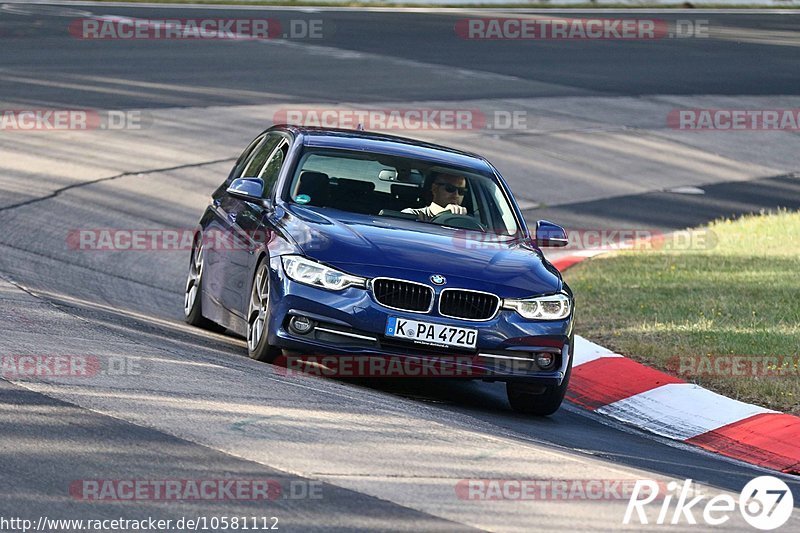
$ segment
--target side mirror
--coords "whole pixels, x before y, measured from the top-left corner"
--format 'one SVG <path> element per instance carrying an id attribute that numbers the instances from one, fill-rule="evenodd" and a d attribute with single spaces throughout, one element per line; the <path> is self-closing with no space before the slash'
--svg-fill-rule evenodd
<path id="1" fill-rule="evenodd" d="M 248 201 L 259 203 L 263 201 L 264 182 L 259 178 L 237 178 L 231 183 L 226 192 L 232 196 Z"/>
<path id="2" fill-rule="evenodd" d="M 540 247 L 563 247 L 569 244 L 566 232 L 562 227 L 546 220 L 539 220 L 536 225 L 535 244 Z"/>

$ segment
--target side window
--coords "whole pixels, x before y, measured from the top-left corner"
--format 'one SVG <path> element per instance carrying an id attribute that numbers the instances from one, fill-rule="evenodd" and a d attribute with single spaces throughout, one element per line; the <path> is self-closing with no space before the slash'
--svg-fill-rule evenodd
<path id="1" fill-rule="evenodd" d="M 284 141 L 273 153 L 269 160 L 264 167 L 259 177 L 263 180 L 265 185 L 264 190 L 264 195 L 269 196 L 278 178 L 282 166 L 286 158 L 288 151 L 288 144 Z"/>
<path id="2" fill-rule="evenodd" d="M 236 163 L 227 181 L 228 184 L 234 179 L 241 177 L 246 164 L 256 147 L 263 142 L 265 136 L 259 136 L 243 151 Z"/>
<path id="3" fill-rule="evenodd" d="M 278 134 L 272 133 L 267 136 L 255 150 L 247 162 L 241 177 L 260 177 L 265 164 L 275 148 L 284 138 Z"/>

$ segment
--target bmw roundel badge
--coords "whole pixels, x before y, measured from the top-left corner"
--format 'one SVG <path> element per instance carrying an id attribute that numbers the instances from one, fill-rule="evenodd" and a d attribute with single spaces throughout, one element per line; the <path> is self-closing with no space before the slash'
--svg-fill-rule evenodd
<path id="1" fill-rule="evenodd" d="M 437 274 L 430 276 L 430 280 L 433 284 L 438 285 L 443 285 L 446 283 L 446 279 L 444 276 Z"/>

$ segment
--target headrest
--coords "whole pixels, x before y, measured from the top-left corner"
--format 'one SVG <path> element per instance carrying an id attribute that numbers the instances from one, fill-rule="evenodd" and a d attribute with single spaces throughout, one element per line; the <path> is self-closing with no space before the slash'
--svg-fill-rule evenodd
<path id="1" fill-rule="evenodd" d="M 314 187 L 317 186 L 317 187 L 324 183 L 327 188 L 329 180 L 329 176 L 325 173 L 314 171 L 303 171 L 300 176 L 299 184 L 301 189 L 304 186 Z"/>
<path id="2" fill-rule="evenodd" d="M 421 187 L 417 186 L 408 185 L 392 184 L 390 187 L 391 193 L 398 196 L 409 197 L 413 196 L 416 197 L 420 195 L 422 190 Z"/>
<path id="3" fill-rule="evenodd" d="M 374 191 L 376 185 L 372 182 L 342 178 L 337 179 L 337 188 L 341 191 L 347 191 L 354 194 L 361 193 L 366 193 Z"/>
<path id="4" fill-rule="evenodd" d="M 310 204 L 317 206 L 325 206 L 329 197 L 329 176 L 325 173 L 313 171 L 304 171 L 300 174 L 299 183 L 297 191 L 297 195 L 306 195 L 310 197 Z"/>

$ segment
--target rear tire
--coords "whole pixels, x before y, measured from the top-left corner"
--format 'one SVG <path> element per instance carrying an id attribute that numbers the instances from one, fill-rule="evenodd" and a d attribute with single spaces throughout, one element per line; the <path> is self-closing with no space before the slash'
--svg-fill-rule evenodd
<path id="1" fill-rule="evenodd" d="M 188 277 L 185 290 L 184 311 L 184 318 L 186 323 L 200 328 L 219 333 L 224 332 L 226 328 L 204 317 L 202 313 L 201 301 L 202 285 L 202 276 L 204 268 L 204 257 L 202 244 L 202 240 L 199 236 L 193 243 L 190 259 L 190 265 Z"/>
<path id="2" fill-rule="evenodd" d="M 567 390 L 571 374 L 572 366 L 572 346 L 571 344 L 570 355 L 570 361 L 564 378 L 560 386 L 550 386 L 546 387 L 544 392 L 535 393 L 531 392 L 532 387 L 526 383 L 512 382 L 506 382 L 506 388 L 509 403 L 514 411 L 525 414 L 537 416 L 548 416 L 553 414 L 560 408 Z"/>

